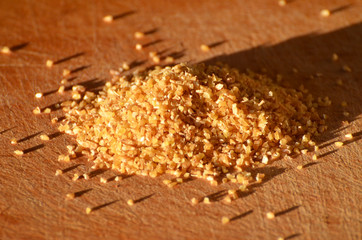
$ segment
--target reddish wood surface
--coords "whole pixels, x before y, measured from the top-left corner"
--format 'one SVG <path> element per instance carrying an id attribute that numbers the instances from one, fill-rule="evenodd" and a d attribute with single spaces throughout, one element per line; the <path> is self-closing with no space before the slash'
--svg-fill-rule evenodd
<path id="1" fill-rule="evenodd" d="M 12 55 L 0 55 L 0 239 L 275 239 L 280 236 L 290 239 L 361 239 L 361 172 L 362 52 L 362 1 L 352 0 L 291 1 L 284 7 L 279 7 L 276 0 L 228 1 L 205 0 L 201 1 L 75 1 L 71 0 L 55 1 L 1 0 L 0 5 L 0 44 L 13 47 Z M 87 181 L 70 181 L 74 173 L 83 173 L 90 170 L 84 159 L 78 159 L 75 163 L 67 164 L 57 162 L 57 155 L 66 151 L 65 146 L 73 140 L 65 135 L 55 136 L 48 142 L 40 142 L 38 132 L 52 134 L 58 131 L 50 122 L 51 117 L 63 115 L 59 110 L 47 115 L 34 116 L 31 111 L 35 106 L 46 107 L 70 96 L 51 93 L 41 100 L 34 99 L 34 92 L 50 92 L 57 89 L 64 68 L 80 70 L 72 73 L 72 84 L 88 81 L 90 88 L 110 78 L 109 70 L 120 66 L 123 61 L 141 61 L 139 68 L 152 64 L 147 58 L 150 50 L 163 52 L 163 56 L 173 53 L 181 57 L 176 60 L 193 62 L 223 60 L 242 70 L 248 68 L 259 71 L 263 68 L 273 77 L 278 73 L 283 74 L 283 83 L 295 86 L 303 84 L 317 96 L 330 96 L 334 106 L 324 109 L 329 115 L 329 130 L 318 139 L 320 159 L 312 164 L 311 154 L 278 161 L 260 171 L 267 173 L 267 182 L 249 187 L 252 191 L 229 205 L 223 203 L 216 197 L 211 205 L 200 204 L 195 207 L 189 204 L 192 197 L 199 198 L 231 188 L 233 184 L 224 184 L 214 187 L 201 180 L 193 180 L 170 190 L 162 182 L 167 176 L 154 179 L 132 176 L 120 182 L 99 183 L 99 177 L 111 177 L 116 174 L 108 170 Z M 139 43 L 152 43 L 141 52 L 135 51 L 134 46 L 137 42 L 133 37 L 134 31 L 152 31 Z M 59 60 L 79 53 L 79 55 L 60 62 L 50 69 L 45 67 L 46 59 Z M 88 190 L 70 202 L 65 200 L 66 193 Z M 112 24 L 106 24 L 101 19 L 106 14 L 120 15 Z M 204 43 L 217 45 L 208 53 L 201 52 L 199 46 Z M 333 10 L 329 18 L 321 18 L 318 12 L 325 8 Z M 76 166 L 61 176 L 54 177 L 55 169 L 65 169 L 71 166 Z M 274 220 L 267 220 L 264 214 L 269 211 L 280 212 Z M 235 218 L 228 225 L 221 225 L 221 216 Z M 345 141 L 345 147 L 337 149 L 332 143 L 337 140 Z M 22 158 L 12 154 L 15 149 L 27 150 Z M 142 199 L 131 208 L 125 203 L 129 199 Z M 89 215 L 84 214 L 87 206 L 100 208 Z M 347 141 L 343 137 L 347 133 L 355 133 L 354 140 Z M 21 140 L 17 146 L 9 144 L 12 137 Z M 335 63 L 331 59 L 333 52 L 341 57 Z M 342 70 L 344 64 L 352 69 L 351 74 Z M 349 103 L 345 109 L 340 106 L 341 100 Z M 343 87 L 336 84 L 338 78 L 343 80 Z M 305 165 L 305 169 L 297 170 L 297 165 Z M 342 115 L 345 110 L 351 113 L 349 117 Z M 293 73 L 292 68 L 298 68 L 298 73 Z"/>

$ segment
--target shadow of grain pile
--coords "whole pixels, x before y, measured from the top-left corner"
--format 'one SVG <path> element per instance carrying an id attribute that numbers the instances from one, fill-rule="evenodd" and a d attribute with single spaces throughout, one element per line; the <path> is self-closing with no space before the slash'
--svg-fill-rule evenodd
<path id="1" fill-rule="evenodd" d="M 362 50 L 361 46 L 362 40 L 362 23 L 358 23 L 335 31 L 323 34 L 314 33 L 290 39 L 274 45 L 269 45 L 261 46 L 227 55 L 222 55 L 214 57 L 203 62 L 207 64 L 213 64 L 220 61 L 228 64 L 244 72 L 247 69 L 257 72 L 264 72 L 274 80 L 279 73 L 282 77 L 282 85 L 296 88 L 303 84 L 315 97 L 323 97 L 328 96 L 332 101 L 332 105 L 321 111 L 331 117 L 327 120 L 328 130 L 316 139 L 318 144 L 323 144 L 336 137 L 342 126 L 342 121 L 352 122 L 360 115 L 362 110 L 361 103 L 362 99 L 359 92 L 362 86 L 359 79 L 362 72 Z M 350 101 L 345 109 L 341 107 L 341 102 L 346 99 Z M 333 53 L 338 55 L 338 60 L 332 60 Z M 344 111 L 348 111 L 350 116 L 346 117 L 343 113 Z M 337 80 L 342 80 L 343 85 L 337 84 Z M 355 138 L 355 142 L 361 138 Z"/>

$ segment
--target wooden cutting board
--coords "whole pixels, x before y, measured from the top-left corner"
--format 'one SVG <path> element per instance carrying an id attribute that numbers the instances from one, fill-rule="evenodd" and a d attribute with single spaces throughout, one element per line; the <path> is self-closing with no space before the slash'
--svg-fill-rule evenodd
<path id="1" fill-rule="evenodd" d="M 48 1 L 2 0 L 0 4 L 0 45 L 12 47 L 12 55 L 0 54 L 0 239 L 276 239 L 280 236 L 286 239 L 361 239 L 361 164 L 362 152 L 361 141 L 362 119 L 362 3 L 357 0 L 327 0 L 313 1 L 291 0 L 282 8 L 277 0 L 229 1 L 213 0 L 191 1 L 118 1 L 76 0 Z M 109 70 L 119 68 L 125 61 L 132 64 L 132 71 L 152 65 L 147 54 L 151 51 L 159 51 L 162 57 L 173 55 L 177 61 L 204 62 L 224 61 L 243 71 L 248 68 L 276 78 L 277 74 L 282 74 L 282 84 L 293 86 L 305 85 L 315 96 L 329 96 L 334 104 L 323 110 L 328 116 L 328 131 L 317 139 L 320 148 L 318 161 L 313 162 L 311 154 L 278 161 L 258 171 L 267 174 L 264 183 L 251 185 L 249 192 L 230 204 L 220 201 L 226 190 L 236 186 L 232 184 L 222 184 L 215 187 L 202 180 L 189 181 L 170 190 L 161 181 L 172 176 L 162 176 L 156 179 L 136 176 L 125 177 L 119 182 L 100 183 L 100 177 L 111 178 L 116 175 L 113 171 L 95 172 L 90 180 L 71 181 L 73 175 L 92 171 L 84 158 L 68 164 L 57 162 L 57 155 L 66 152 L 66 146 L 74 141 L 71 137 L 58 134 L 56 125 L 50 123 L 50 118 L 63 116 L 59 110 L 50 114 L 34 115 L 31 111 L 37 106 L 45 108 L 70 97 L 68 92 L 63 95 L 56 94 L 64 69 L 71 69 L 71 84 L 82 83 L 94 90 L 110 79 Z M 192 206 L 189 199 L 210 196 L 212 203 Z M 136 30 L 148 33 L 143 39 L 136 40 L 133 35 Z M 45 143 L 38 138 L 41 133 L 51 134 L 51 140 Z M 102 17 L 109 14 L 116 17 L 112 23 L 103 22 Z M 321 9 L 331 9 L 331 16 L 324 18 L 320 16 Z M 276 218 L 270 221 L 265 215 L 269 210 L 277 214 Z M 75 200 L 65 200 L 65 194 L 77 192 Z M 201 52 L 200 44 L 211 45 L 210 52 Z M 57 62 L 52 68 L 47 68 L 45 64 L 47 58 Z M 34 99 L 35 92 L 48 93 L 43 99 Z M 346 145 L 338 149 L 333 145 L 334 141 L 343 141 Z M 20 158 L 12 152 L 18 148 L 26 153 Z M 233 220 L 225 225 L 220 224 L 223 215 Z M 135 51 L 136 42 L 145 45 L 142 51 Z M 351 141 L 343 138 L 346 133 L 353 133 L 354 137 Z M 126 204 L 129 198 L 137 201 L 132 208 Z M 63 169 L 65 173 L 60 176 L 54 176 L 56 169 Z M 87 206 L 95 209 L 89 216 L 85 212 Z M 16 146 L 9 143 L 15 137 L 19 142 Z M 339 55 L 338 60 L 332 61 L 333 52 Z M 346 107 L 341 106 L 342 101 L 348 102 Z M 305 167 L 300 170 L 296 169 L 299 164 Z"/>

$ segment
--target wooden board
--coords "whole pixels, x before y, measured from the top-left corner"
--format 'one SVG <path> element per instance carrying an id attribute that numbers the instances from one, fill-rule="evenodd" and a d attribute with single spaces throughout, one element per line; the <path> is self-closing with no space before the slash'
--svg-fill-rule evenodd
<path id="1" fill-rule="evenodd" d="M 362 67 L 362 3 L 357 0 L 288 1 L 287 6 L 279 7 L 277 0 L 229 1 L 206 0 L 198 1 L 84 1 L 78 0 L 48 1 L 2 0 L 0 4 L 0 45 L 10 46 L 14 52 L 10 55 L 0 55 L 0 239 L 275 239 L 279 236 L 289 239 L 361 239 L 361 193 Z M 214 187 L 201 180 L 189 181 L 173 189 L 167 188 L 161 181 L 171 176 L 155 178 L 132 176 L 119 182 L 99 183 L 99 177 L 110 178 L 116 174 L 111 171 L 99 173 L 89 180 L 71 181 L 73 174 L 88 172 L 90 167 L 83 158 L 70 164 L 58 163 L 57 155 L 66 152 L 66 146 L 73 141 L 71 137 L 57 134 L 57 127 L 49 122 L 52 117 L 62 115 L 60 110 L 47 115 L 34 116 L 31 111 L 37 106 L 46 107 L 68 98 L 68 94 L 60 95 L 56 93 L 64 69 L 73 70 L 71 84 L 82 83 L 95 89 L 110 78 L 109 70 L 118 68 L 124 61 L 138 63 L 140 69 L 153 64 L 148 59 L 148 51 L 160 51 L 164 57 L 173 54 L 180 61 L 202 62 L 225 61 L 243 71 L 247 68 L 260 72 L 263 68 L 272 78 L 282 73 L 284 84 L 295 86 L 302 84 L 317 96 L 329 96 L 334 104 L 324 110 L 329 116 L 328 122 L 329 130 L 318 139 L 320 149 L 318 162 L 312 162 L 311 154 L 278 161 L 260 170 L 268 175 L 265 182 L 250 186 L 251 191 L 230 204 L 221 203 L 220 198 L 233 184 L 224 184 Z M 191 197 L 201 198 L 213 194 L 211 205 L 190 206 Z M 104 23 L 101 18 L 108 14 L 117 16 L 113 24 Z M 144 39 L 136 41 L 132 35 L 136 31 L 148 32 Z M 38 138 L 40 133 L 54 134 L 49 142 L 43 142 Z M 332 9 L 331 17 L 322 18 L 319 14 L 322 9 Z M 205 53 L 200 50 L 201 43 L 213 45 L 210 52 Z M 34 98 L 35 92 L 48 92 L 47 97 L 39 100 Z M 65 201 L 65 194 L 79 192 L 73 201 Z M 278 213 L 276 219 L 268 220 L 264 215 L 269 211 Z M 47 59 L 58 61 L 50 70 L 44 65 Z M 228 225 L 221 225 L 222 215 L 233 219 Z M 55 169 L 68 169 L 62 176 L 54 177 Z M 142 52 L 133 48 L 138 41 L 146 46 Z M 337 149 L 333 143 L 337 140 L 345 142 L 345 147 Z M 21 158 L 12 153 L 16 149 L 26 150 Z M 132 208 L 126 204 L 127 199 L 139 200 Z M 86 207 L 97 207 L 89 216 L 85 213 Z M 354 140 L 344 138 L 345 133 L 354 133 Z M 15 147 L 9 143 L 14 137 L 20 142 Z M 332 53 L 338 53 L 339 61 L 332 61 Z M 351 72 L 343 71 L 343 66 L 351 67 Z M 346 101 L 349 106 L 342 108 L 341 101 Z M 343 80 L 343 87 L 337 84 L 338 79 Z M 305 165 L 302 170 L 295 169 L 299 165 Z M 350 115 L 345 117 L 343 111 L 348 111 Z"/>

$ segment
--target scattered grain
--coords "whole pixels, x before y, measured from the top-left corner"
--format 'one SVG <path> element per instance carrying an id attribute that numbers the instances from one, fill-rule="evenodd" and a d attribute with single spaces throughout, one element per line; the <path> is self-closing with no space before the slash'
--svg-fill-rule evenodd
<path id="1" fill-rule="evenodd" d="M 63 174 L 63 171 L 61 169 L 57 169 L 55 173 L 55 176 L 58 176 Z"/>
<path id="2" fill-rule="evenodd" d="M 349 117 L 350 115 L 350 113 L 346 111 L 344 111 L 343 114 L 345 117 Z"/>
<path id="3" fill-rule="evenodd" d="M 37 107 L 33 110 L 33 114 L 40 114 L 41 113 L 41 109 L 38 107 Z"/>
<path id="4" fill-rule="evenodd" d="M 143 38 L 145 34 L 142 32 L 138 31 L 134 33 L 134 37 L 137 39 L 139 39 Z"/>
<path id="5" fill-rule="evenodd" d="M 84 172 L 83 177 L 85 180 L 89 180 L 90 178 L 89 174 L 85 173 Z"/>
<path id="6" fill-rule="evenodd" d="M 168 185 L 173 181 L 166 179 L 164 181 L 163 179 L 163 183 L 166 185 Z"/>
<path id="7" fill-rule="evenodd" d="M 55 117 L 51 119 L 51 123 L 53 124 L 57 123 L 59 119 L 57 118 L 59 117 Z"/>
<path id="8" fill-rule="evenodd" d="M 318 158 L 316 154 L 313 154 L 312 158 L 315 162 Z"/>
<path id="9" fill-rule="evenodd" d="M 343 142 L 337 141 L 336 143 L 335 141 L 335 146 L 338 147 L 342 147 L 343 146 Z"/>
<path id="10" fill-rule="evenodd" d="M 51 108 L 45 108 L 43 111 L 43 113 L 47 114 L 51 113 Z"/>
<path id="11" fill-rule="evenodd" d="M 72 181 L 76 181 L 80 178 L 79 174 L 75 173 L 73 176 Z"/>
<path id="12" fill-rule="evenodd" d="M 67 200 L 71 200 L 75 198 L 75 193 L 68 193 L 67 195 L 66 193 L 66 198 Z"/>
<path id="13" fill-rule="evenodd" d="M 136 44 L 135 47 L 135 49 L 140 51 L 141 49 L 142 51 L 143 47 L 141 44 Z"/>
<path id="14" fill-rule="evenodd" d="M 44 134 L 42 134 L 41 136 L 40 134 L 40 139 L 44 141 L 49 141 L 50 139 L 48 135 Z"/>
<path id="15" fill-rule="evenodd" d="M 279 6 L 285 6 L 287 4 L 286 1 L 287 0 L 279 0 L 278 2 Z"/>
<path id="16" fill-rule="evenodd" d="M 5 46 L 4 45 L 1 49 L 1 53 L 6 54 L 10 54 L 11 53 L 11 49 L 9 47 Z"/>
<path id="17" fill-rule="evenodd" d="M 131 199 L 130 198 L 127 202 L 127 203 L 129 206 L 133 206 L 134 205 L 134 201 Z"/>
<path id="18" fill-rule="evenodd" d="M 54 62 L 51 60 L 47 60 L 46 62 L 46 66 L 49 68 L 53 66 Z"/>
<path id="19" fill-rule="evenodd" d="M 64 80 L 63 78 L 60 82 L 61 85 L 65 85 L 68 84 L 68 80 L 64 78 Z"/>
<path id="20" fill-rule="evenodd" d="M 177 182 L 172 182 L 166 186 L 170 187 L 168 188 L 172 188 L 174 187 L 179 183 Z"/>
<path id="21" fill-rule="evenodd" d="M 343 68 L 344 71 L 347 72 L 352 72 L 352 70 L 348 65 L 344 65 Z"/>
<path id="22" fill-rule="evenodd" d="M 86 214 L 90 214 L 92 212 L 92 208 L 88 207 L 86 209 Z"/>
<path id="23" fill-rule="evenodd" d="M 175 62 L 174 61 L 174 58 L 172 56 L 168 56 L 165 58 L 165 62 L 170 64 L 171 63 Z"/>
<path id="24" fill-rule="evenodd" d="M 25 153 L 21 150 L 16 150 L 13 152 L 17 155 L 22 155 Z"/>
<path id="25" fill-rule="evenodd" d="M 10 142 L 12 145 L 16 145 L 17 144 L 17 140 L 14 138 L 12 138 Z"/>
<path id="26" fill-rule="evenodd" d="M 274 219 L 275 218 L 275 214 L 272 212 L 267 212 L 266 217 L 269 219 Z"/>
<path id="27" fill-rule="evenodd" d="M 345 135 L 345 138 L 350 139 L 354 138 L 352 137 L 354 136 L 350 133 L 349 133 Z"/>
<path id="28" fill-rule="evenodd" d="M 62 74 L 64 77 L 70 75 L 71 71 L 68 69 L 64 69 Z"/>
<path id="29" fill-rule="evenodd" d="M 154 56 L 152 59 L 153 62 L 157 64 L 161 62 L 159 61 L 161 61 L 159 56 Z"/>
<path id="30" fill-rule="evenodd" d="M 156 56 L 157 56 L 157 52 L 154 51 L 150 51 L 152 52 L 149 52 L 149 57 L 152 58 Z"/>
<path id="31" fill-rule="evenodd" d="M 231 203 L 232 201 L 231 197 L 229 196 L 225 196 L 223 199 L 224 202 L 227 203 Z"/>
<path id="32" fill-rule="evenodd" d="M 60 94 L 64 93 L 65 89 L 65 86 L 60 86 L 58 90 L 58 93 L 62 93 Z"/>
<path id="33" fill-rule="evenodd" d="M 303 165 L 298 165 L 297 168 L 299 170 L 303 169 Z"/>
<path id="34" fill-rule="evenodd" d="M 224 216 L 223 218 L 222 216 L 222 224 L 226 224 L 230 222 L 230 219 L 229 218 Z"/>
<path id="35" fill-rule="evenodd" d="M 196 198 L 192 198 L 191 200 L 191 204 L 194 205 L 198 204 L 199 202 Z"/>
<path id="36" fill-rule="evenodd" d="M 209 198 L 208 197 L 204 197 L 203 202 L 203 203 L 208 204 L 210 204 L 211 203 Z"/>
<path id="37" fill-rule="evenodd" d="M 122 69 L 126 71 L 130 69 L 130 67 L 128 63 L 127 62 L 123 62 L 122 67 Z"/>
<path id="38" fill-rule="evenodd" d="M 208 45 L 204 44 L 203 43 L 200 47 L 200 48 L 203 52 L 207 52 L 210 51 L 210 47 Z"/>
<path id="39" fill-rule="evenodd" d="M 278 237 L 277 240 L 286 240 L 282 237 Z"/>
<path id="40" fill-rule="evenodd" d="M 320 16 L 325 17 L 331 16 L 329 15 L 331 14 L 330 11 L 328 9 L 324 9 L 320 11 Z"/>
<path id="41" fill-rule="evenodd" d="M 110 23 L 114 21 L 112 20 L 114 20 L 112 15 L 107 15 L 103 17 L 103 21 L 107 23 Z"/>
<path id="42" fill-rule="evenodd" d="M 103 177 L 101 177 L 100 180 L 101 183 L 107 183 L 107 179 Z"/>
<path id="43" fill-rule="evenodd" d="M 35 98 L 42 98 L 43 96 L 43 94 L 41 93 L 36 93 L 35 96 Z"/>
<path id="44" fill-rule="evenodd" d="M 332 59 L 333 61 L 337 61 L 339 58 L 339 56 L 335 53 L 332 54 Z"/>

